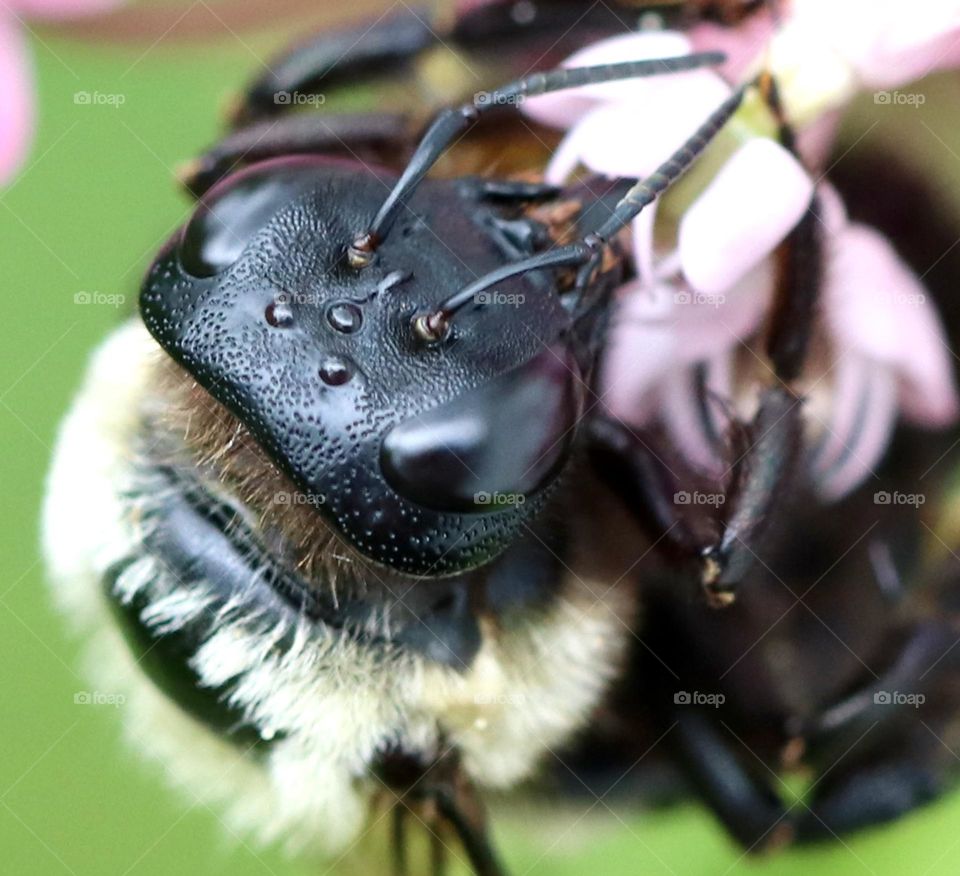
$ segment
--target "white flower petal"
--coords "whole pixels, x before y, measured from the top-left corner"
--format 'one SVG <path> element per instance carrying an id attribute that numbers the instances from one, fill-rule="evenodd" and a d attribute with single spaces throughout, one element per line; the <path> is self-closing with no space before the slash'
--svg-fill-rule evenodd
<path id="1" fill-rule="evenodd" d="M 683 216 L 679 230 L 679 245 L 684 273 L 694 288 L 707 292 L 720 292 L 731 287 L 752 268 L 769 255 L 797 223 L 808 206 L 813 190 L 813 182 L 793 156 L 775 141 L 756 137 L 744 144 L 729 160 Z"/>
<path id="2" fill-rule="evenodd" d="M 598 104 L 589 109 L 572 128 L 556 151 L 547 170 L 547 178 L 555 182 L 563 181 L 580 162 L 592 171 L 606 175 L 639 178 L 649 175 L 677 150 L 727 97 L 730 91 L 718 78 L 688 87 L 690 83 L 681 88 L 670 87 L 662 80 L 662 88 L 648 92 L 636 101 Z"/>

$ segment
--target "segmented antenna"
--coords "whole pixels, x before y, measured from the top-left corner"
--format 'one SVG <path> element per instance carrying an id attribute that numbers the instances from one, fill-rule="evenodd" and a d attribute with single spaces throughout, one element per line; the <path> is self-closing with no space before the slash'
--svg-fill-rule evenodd
<path id="1" fill-rule="evenodd" d="M 624 228 L 647 206 L 680 177 L 705 149 L 740 106 L 751 83 L 734 91 L 681 146 L 648 177 L 637 182 L 619 201 L 610 217 L 595 230 L 587 234 L 579 241 L 501 267 L 481 277 L 440 304 L 435 311 L 418 315 L 414 320 L 414 330 L 424 341 L 437 342 L 447 335 L 453 317 L 475 298 L 477 294 L 509 278 L 542 268 L 566 266 L 580 266 L 582 270 L 577 284 L 582 285 L 599 262 L 604 247 L 611 238 Z"/>
<path id="2" fill-rule="evenodd" d="M 465 132 L 489 109 L 504 105 L 516 105 L 521 99 L 582 86 L 632 78 L 640 78 L 687 71 L 707 66 L 715 66 L 725 62 L 725 54 L 718 52 L 702 52 L 683 56 L 574 68 L 563 68 L 531 74 L 491 92 L 482 92 L 460 107 L 445 110 L 438 115 L 420 142 L 398 181 L 380 208 L 370 227 L 353 241 L 348 250 L 348 260 L 353 267 L 360 268 L 369 264 L 378 245 L 386 238 L 402 206 L 446 149 Z"/>

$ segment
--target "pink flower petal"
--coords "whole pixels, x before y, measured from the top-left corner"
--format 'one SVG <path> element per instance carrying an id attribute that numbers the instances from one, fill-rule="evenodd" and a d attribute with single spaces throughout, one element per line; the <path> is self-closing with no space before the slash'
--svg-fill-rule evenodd
<path id="1" fill-rule="evenodd" d="M 679 227 L 679 245 L 684 273 L 694 288 L 706 292 L 719 292 L 729 288 L 769 254 L 796 224 L 809 204 L 813 189 L 812 181 L 793 156 L 775 141 L 756 137 L 744 144 L 729 160 L 684 215 Z"/>
<path id="2" fill-rule="evenodd" d="M 895 375 L 889 370 L 856 354 L 852 354 L 838 364 L 838 369 L 851 372 L 838 380 L 838 388 L 842 390 L 835 393 L 833 403 L 836 420 L 827 427 L 831 430 L 831 448 L 829 455 L 818 461 L 819 490 L 826 499 L 835 500 L 847 494 L 869 476 L 879 463 L 893 433 L 897 411 L 897 383 Z"/>
<path id="3" fill-rule="evenodd" d="M 705 474 L 718 478 L 723 475 L 726 467 L 717 439 L 724 439 L 726 425 L 719 416 L 720 406 L 715 399 L 729 397 L 730 353 L 712 359 L 707 370 L 706 407 L 701 403 L 695 368 L 687 367 L 665 377 L 659 388 L 660 405 L 659 414 L 671 442 L 681 453 L 688 464 Z"/>
<path id="4" fill-rule="evenodd" d="M 656 413 L 657 401 L 651 393 L 660 380 L 694 363 L 712 361 L 723 357 L 756 332 L 769 303 L 774 274 L 772 263 L 765 263 L 749 274 L 740 285 L 710 303 L 701 300 L 694 294 L 665 283 L 652 291 L 638 282 L 625 285 L 621 291 L 601 372 L 601 384 L 605 402 L 611 411 L 626 422 L 640 425 Z"/>
<path id="5" fill-rule="evenodd" d="M 37 18 L 50 19 L 69 19 L 102 12 L 113 8 L 121 4 L 124 0 L 7 0 L 7 8 L 13 12 L 15 16 L 27 19 Z"/>
<path id="6" fill-rule="evenodd" d="M 31 63 L 23 38 L 15 21 L 7 16 L 0 15 L 0 185 L 8 183 L 24 159 L 32 136 L 34 122 L 32 97 L 33 83 Z"/>
<path id="7" fill-rule="evenodd" d="M 708 22 L 695 25 L 688 33 L 694 51 L 723 51 L 727 56 L 727 61 L 718 71 L 730 84 L 738 84 L 761 60 L 761 55 L 775 32 L 776 24 L 769 8 L 764 8 L 746 18 L 741 24 L 731 27 Z"/>
<path id="8" fill-rule="evenodd" d="M 795 16 L 812 28 L 829 22 L 828 38 L 853 67 L 863 86 L 870 88 L 890 88 L 912 81 L 946 65 L 945 61 L 960 37 L 960 2 L 956 0 L 927 0 L 910 8 L 908 15 L 902 3 L 894 0 L 845 0 L 842 4 L 831 0 L 802 0 L 796 7 Z"/>
<path id="9" fill-rule="evenodd" d="M 823 230 L 825 240 L 835 239 L 847 230 L 849 222 L 846 207 L 840 195 L 831 183 L 822 180 L 817 187 L 817 194 L 819 206 L 819 216 Z"/>
<path id="10" fill-rule="evenodd" d="M 605 407 L 615 416 L 630 424 L 641 425 L 650 413 L 647 395 L 656 382 L 671 368 L 675 361 L 676 339 L 672 324 L 666 317 L 672 306 L 669 290 L 664 287 L 654 290 L 646 289 L 636 282 L 622 288 L 601 370 L 601 394 Z"/>
<path id="11" fill-rule="evenodd" d="M 665 80 L 660 81 L 661 88 L 636 95 L 639 102 L 597 104 L 582 115 L 555 152 L 547 170 L 547 179 L 556 182 L 564 181 L 579 163 L 593 171 L 610 176 L 641 177 L 651 173 L 678 148 L 728 96 L 730 90 L 717 78 L 705 73 L 709 78 L 667 84 Z"/>
<path id="12" fill-rule="evenodd" d="M 648 105 L 680 107 L 691 94 L 708 90 L 705 100 L 711 109 L 721 102 L 729 92 L 717 74 L 705 69 L 680 73 L 589 85 L 526 99 L 520 106 L 522 112 L 540 123 L 559 128 L 569 128 L 599 103 L 631 103 L 635 108 L 630 113 L 642 113 Z M 690 43 L 683 35 L 673 32 L 646 32 L 629 34 L 599 41 L 574 54 L 563 63 L 568 67 L 582 67 L 638 60 L 681 56 L 690 53 Z M 657 115 L 647 114 L 644 125 L 649 129 L 666 121 Z M 665 92 L 674 95 L 668 101 Z"/>
<path id="13" fill-rule="evenodd" d="M 941 426 L 954 422 L 960 410 L 951 353 L 939 317 L 922 284 L 881 234 L 866 226 L 853 224 L 835 239 L 825 279 L 824 300 L 828 321 L 841 355 L 850 353 L 869 358 L 892 371 L 901 382 L 901 403 L 905 414 L 918 423 L 929 426 Z"/>

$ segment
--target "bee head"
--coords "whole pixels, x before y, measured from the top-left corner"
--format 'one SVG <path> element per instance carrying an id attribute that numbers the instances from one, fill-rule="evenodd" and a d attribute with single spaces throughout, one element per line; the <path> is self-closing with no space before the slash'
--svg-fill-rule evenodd
<path id="1" fill-rule="evenodd" d="M 573 437 L 583 405 L 582 366 L 574 352 L 573 321 L 548 277 L 529 275 L 511 277 L 481 293 L 435 338 L 421 331 L 424 315 L 436 313 L 439 304 L 505 263 L 505 255 L 480 220 L 479 200 L 456 181 L 425 181 L 410 198 L 389 236 L 378 244 L 373 261 L 359 268 L 349 256 L 351 242 L 368 223 L 394 181 L 391 175 L 354 163 L 311 157 L 288 157 L 255 164 L 220 183 L 157 257 L 144 282 L 139 303 L 143 320 L 156 341 L 214 398 L 233 413 L 339 535 L 371 560 L 414 574 L 444 575 L 483 564 L 504 549 L 540 509 L 570 456 Z"/>

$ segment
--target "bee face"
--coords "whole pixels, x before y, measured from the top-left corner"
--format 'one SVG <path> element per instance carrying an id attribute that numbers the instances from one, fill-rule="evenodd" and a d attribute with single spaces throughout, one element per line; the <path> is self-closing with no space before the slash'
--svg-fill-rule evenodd
<path id="1" fill-rule="evenodd" d="M 572 351 L 570 318 L 553 289 L 525 277 L 506 280 L 494 293 L 516 306 L 482 306 L 463 314 L 446 340 L 427 344 L 414 332 L 414 319 L 505 260 L 502 252 L 481 227 L 481 206 L 462 184 L 426 182 L 410 201 L 408 219 L 380 246 L 374 263 L 360 271 L 348 265 L 345 248 L 381 202 L 389 180 L 342 162 L 309 158 L 286 158 L 256 165 L 221 184 L 152 266 L 141 293 L 143 322 L 163 348 L 246 426 L 269 456 L 315 504 L 328 523 L 365 556 L 398 570 L 439 575 L 477 566 L 499 553 L 543 506 L 544 499 L 567 459 L 582 401 L 580 366 Z"/>

